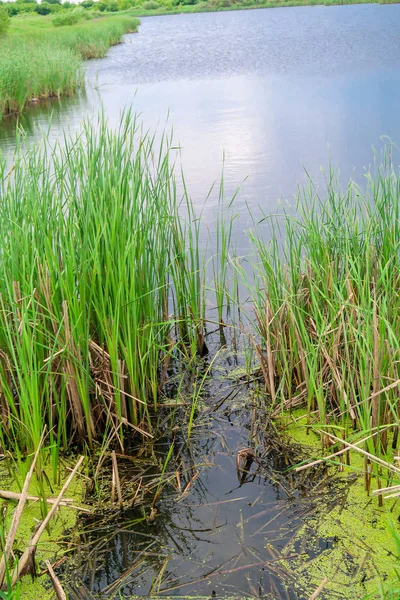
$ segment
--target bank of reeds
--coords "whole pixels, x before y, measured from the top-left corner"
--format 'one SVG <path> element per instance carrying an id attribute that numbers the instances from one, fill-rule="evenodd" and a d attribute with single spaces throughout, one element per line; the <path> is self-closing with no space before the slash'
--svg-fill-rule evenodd
<path id="1" fill-rule="evenodd" d="M 366 191 L 351 183 L 343 194 L 333 178 L 329 179 L 327 193 L 320 196 L 312 184 L 298 196 L 298 215 L 272 218 L 274 233 L 269 244 L 262 242 L 260 236 L 253 234 L 252 238 L 259 255 L 257 291 L 254 295 L 258 335 L 262 343 L 253 338 L 264 377 L 266 389 L 276 410 L 306 407 L 308 424 L 321 434 L 322 447 L 337 443 L 337 450 L 349 448 L 342 440 L 349 442 L 364 440 L 358 447 L 373 456 L 386 457 L 389 442 L 396 449 L 399 418 L 400 354 L 400 265 L 399 176 L 392 167 L 389 152 L 377 169 L 376 175 L 366 177 Z M 367 483 L 369 489 L 369 457 L 364 453 Z"/>
<path id="2" fill-rule="evenodd" d="M 139 20 L 128 15 L 118 15 L 82 22 L 70 27 L 44 27 L 40 17 L 32 17 L 25 22 L 21 19 L 16 26 L 14 21 L 9 34 L 0 38 L 0 117 L 7 114 L 21 112 L 28 102 L 71 94 L 82 84 L 83 74 L 81 68 L 83 59 L 104 57 L 110 46 L 117 44 L 125 33 L 136 30 L 139 24 Z"/>
<path id="3" fill-rule="evenodd" d="M 88 445 L 108 434 L 123 443 L 123 429 L 138 430 L 145 436 L 151 435 L 151 414 L 158 409 L 160 391 L 180 359 L 188 369 L 192 359 L 203 347 L 203 308 L 201 290 L 202 271 L 195 223 L 190 201 L 185 191 L 178 198 L 170 155 L 169 140 L 165 137 L 159 142 L 142 130 L 129 113 L 124 116 L 117 131 L 111 131 L 102 116 L 97 123 L 86 123 L 83 134 L 75 138 L 66 138 L 60 147 L 27 149 L 22 145 L 16 153 L 10 170 L 3 160 L 0 170 L 0 247 L 2 266 L 0 285 L 0 374 L 1 440 L 3 446 L 31 452 L 37 447 L 45 423 L 49 428 L 50 444 L 55 454 L 73 444 Z"/>

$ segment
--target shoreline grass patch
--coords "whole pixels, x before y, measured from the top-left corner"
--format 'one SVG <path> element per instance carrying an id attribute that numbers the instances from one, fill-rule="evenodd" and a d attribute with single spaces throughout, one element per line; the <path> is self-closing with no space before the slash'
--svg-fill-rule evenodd
<path id="1" fill-rule="evenodd" d="M 366 490 L 370 491 L 372 471 L 377 475 L 377 487 L 384 476 L 389 480 L 400 471 L 393 463 L 392 450 L 398 447 L 400 372 L 400 324 L 399 301 L 400 261 L 399 176 L 393 169 L 390 150 L 377 165 L 375 175 L 367 175 L 364 190 L 351 183 L 343 193 L 333 178 L 328 179 L 327 196 L 320 196 L 312 185 L 299 196 L 297 216 L 287 215 L 283 217 L 283 243 L 278 230 L 282 223 L 272 217 L 274 232 L 270 244 L 264 243 L 258 234 L 251 234 L 259 257 L 257 269 L 257 290 L 253 297 L 256 313 L 257 333 L 262 343 L 255 345 L 267 392 L 277 415 L 280 411 L 305 406 L 307 411 L 307 426 L 319 432 L 321 449 L 328 449 L 329 453 L 350 448 L 347 443 L 357 444 L 363 454 Z"/>
<path id="2" fill-rule="evenodd" d="M 104 57 L 109 47 L 119 43 L 125 33 L 137 31 L 139 20 L 129 15 L 117 15 L 78 23 L 71 26 L 54 27 L 49 18 L 42 17 L 14 18 L 8 35 L 0 37 L 0 117 L 9 114 L 20 113 L 29 102 L 72 94 L 83 82 L 82 60 Z"/>
<path id="3" fill-rule="evenodd" d="M 75 444 L 91 446 L 94 440 L 104 441 L 109 436 L 123 446 L 123 433 L 126 428 L 151 437 L 151 413 L 157 410 L 162 388 L 175 368 L 175 359 L 184 360 L 185 370 L 202 347 L 203 312 L 201 260 L 192 205 L 185 191 L 178 198 L 169 138 L 164 137 L 160 143 L 143 130 L 128 111 L 116 132 L 109 129 L 103 116 L 97 122 L 87 122 L 81 135 L 64 139 L 62 145 L 40 149 L 20 147 L 14 156 L 12 169 L 1 163 L 0 249 L 4 274 L 0 286 L 0 368 L 1 444 L 22 452 L 32 452 L 36 448 L 45 424 L 49 427 L 51 453 L 56 464 L 59 450 Z"/>

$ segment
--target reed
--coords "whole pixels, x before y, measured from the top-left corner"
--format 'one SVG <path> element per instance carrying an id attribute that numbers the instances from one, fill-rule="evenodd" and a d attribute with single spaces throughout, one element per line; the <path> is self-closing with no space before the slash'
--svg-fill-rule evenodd
<path id="1" fill-rule="evenodd" d="M 29 102 L 73 94 L 83 82 L 82 59 L 103 57 L 110 46 L 117 44 L 125 33 L 136 30 L 139 23 L 137 19 L 127 15 L 105 17 L 67 27 L 54 27 L 48 19 L 39 17 L 29 17 L 25 19 L 14 18 L 9 34 L 0 38 L 0 117 L 12 113 L 20 113 Z"/>
<path id="2" fill-rule="evenodd" d="M 161 142 L 142 130 L 129 112 L 123 116 L 118 131 L 110 131 L 102 114 L 97 122 L 87 122 L 82 133 L 76 137 L 66 137 L 58 147 L 43 143 L 40 148 L 28 148 L 19 142 L 10 170 L 3 159 L 0 169 L 0 246 L 3 274 L 0 284 L 0 399 L 2 426 L 0 434 L 3 445 L 30 452 L 37 448 L 45 423 L 49 428 L 54 465 L 59 451 L 73 444 L 89 445 L 112 434 L 123 446 L 123 431 L 128 427 L 146 434 L 151 433 L 151 414 L 157 411 L 161 389 L 179 360 L 184 359 L 186 371 L 196 355 L 202 336 L 202 282 L 201 259 L 193 224 L 193 210 L 185 189 L 179 197 L 170 156 L 170 139 L 165 135 Z"/>
<path id="3" fill-rule="evenodd" d="M 271 217 L 273 239 L 267 244 L 257 232 L 251 236 L 259 257 L 256 273 L 257 288 L 253 295 L 256 315 L 258 339 L 254 337 L 254 345 L 264 377 L 266 388 L 276 413 L 305 405 L 307 412 L 307 425 L 321 432 L 322 447 L 329 446 L 341 439 L 350 441 L 367 437 L 363 449 L 372 455 L 386 457 L 389 443 L 397 448 L 398 417 L 400 336 L 399 290 L 400 270 L 399 176 L 392 166 L 390 149 L 377 164 L 375 173 L 366 177 L 366 188 L 360 189 L 353 183 L 342 193 L 333 175 L 328 179 L 326 196 L 320 196 L 312 184 L 298 195 L 297 216 Z M 366 486 L 369 490 L 370 468 L 366 459 Z"/>

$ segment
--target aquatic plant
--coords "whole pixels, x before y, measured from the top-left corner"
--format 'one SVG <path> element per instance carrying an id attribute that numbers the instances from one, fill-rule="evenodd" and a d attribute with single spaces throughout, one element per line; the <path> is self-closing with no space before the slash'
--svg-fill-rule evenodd
<path id="1" fill-rule="evenodd" d="M 364 452 L 366 487 L 370 487 L 371 470 L 370 461 L 379 456 L 385 458 L 389 442 L 396 449 L 399 420 L 398 416 L 400 332 L 399 293 L 400 267 L 399 176 L 393 169 L 390 148 L 381 161 L 377 161 L 375 174 L 366 176 L 364 189 L 351 182 L 343 194 L 333 175 L 328 178 L 326 195 L 321 195 L 311 182 L 308 188 L 299 193 L 296 215 L 266 218 L 272 223 L 272 239 L 268 244 L 255 231 L 251 236 L 259 255 L 259 262 L 256 268 L 257 291 L 253 293 L 260 344 L 255 336 L 254 343 L 265 382 L 265 387 L 276 413 L 304 405 L 307 411 L 307 426 L 319 431 L 323 448 L 337 444 L 338 449 L 349 450 L 348 442 L 361 441 L 359 452 Z"/>
<path id="2" fill-rule="evenodd" d="M 87 122 L 81 135 L 64 139 L 62 145 L 27 148 L 20 142 L 11 166 L 3 158 L 0 169 L 0 246 L 3 274 L 0 284 L 0 367 L 2 428 L 0 434 L 3 447 L 11 446 L 22 452 L 36 449 L 45 423 L 49 428 L 49 444 L 56 459 L 59 450 L 76 443 L 89 445 L 108 434 L 123 445 L 123 432 L 126 427 L 151 437 L 151 413 L 158 408 L 160 392 L 177 357 L 184 358 L 186 370 L 202 342 L 202 275 L 192 207 L 185 189 L 179 197 L 170 156 L 170 139 L 164 135 L 160 141 L 143 130 L 129 111 L 123 117 L 117 131 L 110 131 L 102 115 L 97 122 Z"/>
<path id="3" fill-rule="evenodd" d="M 0 38 L 0 117 L 5 114 L 21 112 L 28 102 L 71 94 L 80 86 L 83 80 L 82 59 L 99 58 L 105 55 L 109 47 L 118 43 L 124 33 L 136 30 L 139 23 L 138 19 L 125 15 L 106 17 L 89 22 L 79 23 L 73 26 L 53 28 L 52 22 L 38 17 L 31 17 L 22 21 L 13 20 L 13 26 L 6 38 Z"/>

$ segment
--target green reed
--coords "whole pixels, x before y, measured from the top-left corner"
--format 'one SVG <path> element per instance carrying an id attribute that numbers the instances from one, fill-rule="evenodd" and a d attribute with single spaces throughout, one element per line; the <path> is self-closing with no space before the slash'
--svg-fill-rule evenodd
<path id="1" fill-rule="evenodd" d="M 274 406 L 289 409 L 302 406 L 307 407 L 308 423 L 320 431 L 323 447 L 335 442 L 331 435 L 352 441 L 361 437 L 369 437 L 362 448 L 372 454 L 387 456 L 389 439 L 396 447 L 399 418 L 398 412 L 400 340 L 400 267 L 399 176 L 392 167 L 390 149 L 377 165 L 375 174 L 366 176 L 366 188 L 360 189 L 352 182 L 343 193 L 332 175 L 328 181 L 326 194 L 320 196 L 312 184 L 298 195 L 297 216 L 271 217 L 272 239 L 269 243 L 263 242 L 260 232 L 251 235 L 259 256 L 256 274 L 257 287 L 253 295 L 260 343 L 254 340 L 267 391 Z"/>
<path id="2" fill-rule="evenodd" d="M 0 170 L 0 246 L 3 276 L 0 283 L 0 362 L 2 442 L 30 452 L 37 447 L 44 425 L 48 425 L 53 457 L 74 442 L 90 444 L 113 431 L 122 444 L 124 426 L 151 432 L 151 413 L 157 410 L 160 393 L 177 356 L 190 364 L 202 339 L 202 271 L 192 207 L 184 188 L 179 197 L 170 156 L 170 141 L 166 136 L 160 141 L 141 129 L 132 114 L 126 113 L 117 131 L 110 130 L 101 115 L 97 123 L 87 122 L 82 133 L 76 137 L 66 137 L 59 146 L 28 149 L 20 143 L 10 169 L 3 160 Z"/>
<path id="3" fill-rule="evenodd" d="M 21 112 L 29 101 L 71 95 L 83 82 L 82 59 L 104 57 L 109 47 L 119 42 L 124 33 L 137 30 L 139 20 L 128 15 L 118 15 L 82 22 L 70 27 L 53 27 L 50 21 L 39 17 L 31 17 L 25 20 L 14 17 L 9 35 L 0 38 L 0 117 L 5 114 Z"/>

